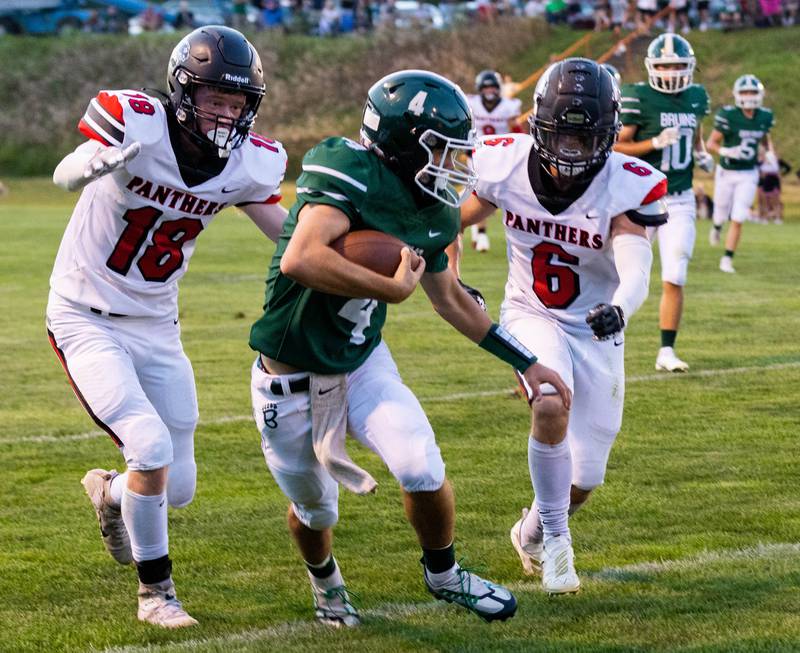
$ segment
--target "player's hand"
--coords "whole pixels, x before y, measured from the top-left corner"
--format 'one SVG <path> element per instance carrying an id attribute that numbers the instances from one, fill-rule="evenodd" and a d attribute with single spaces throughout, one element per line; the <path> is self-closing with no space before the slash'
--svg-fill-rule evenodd
<path id="1" fill-rule="evenodd" d="M 539 363 L 535 363 L 527 368 L 523 374 L 525 380 L 530 388 L 532 396 L 530 402 L 538 402 L 542 400 L 543 396 L 540 385 L 546 383 L 554 387 L 561 398 L 565 410 L 570 410 L 572 398 L 572 393 L 559 374 L 555 371 Z"/>
<path id="2" fill-rule="evenodd" d="M 109 147 L 99 150 L 86 165 L 83 175 L 85 180 L 93 180 L 105 175 L 123 166 L 135 158 L 139 153 L 141 149 L 141 145 L 137 142 L 133 142 L 127 148 Z"/>
<path id="3" fill-rule="evenodd" d="M 395 273 L 393 279 L 396 285 L 395 291 L 393 294 L 393 303 L 397 303 L 401 302 L 411 295 L 419 282 L 425 270 L 426 265 L 424 258 L 419 256 L 408 247 L 403 247 L 401 251 L 401 260 Z"/>
<path id="4" fill-rule="evenodd" d="M 725 157 L 731 159 L 741 159 L 745 158 L 741 150 L 741 146 L 737 145 L 732 147 L 720 147 L 719 152 L 720 156 Z"/>
<path id="5" fill-rule="evenodd" d="M 660 150 L 665 148 L 679 141 L 680 135 L 679 127 L 668 127 L 664 129 L 655 137 L 650 140 L 655 149 Z"/>
<path id="6" fill-rule="evenodd" d="M 486 303 L 485 299 L 480 291 L 466 284 L 460 279 L 457 280 L 462 289 L 479 305 L 481 309 L 485 312 L 487 311 Z"/>
<path id="7" fill-rule="evenodd" d="M 695 151 L 694 156 L 696 165 L 702 170 L 706 172 L 712 172 L 714 168 L 715 163 L 712 155 L 707 152 L 703 151 Z"/>
<path id="8" fill-rule="evenodd" d="M 605 340 L 622 331 L 625 325 L 624 317 L 622 309 L 618 306 L 612 305 L 605 303 L 600 303 L 593 308 L 587 314 L 586 321 L 592 329 L 595 340 Z"/>

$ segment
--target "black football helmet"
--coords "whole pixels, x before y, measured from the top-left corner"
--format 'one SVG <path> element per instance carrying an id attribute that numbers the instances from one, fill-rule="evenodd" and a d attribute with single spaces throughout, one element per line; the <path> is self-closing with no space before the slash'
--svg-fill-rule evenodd
<path id="1" fill-rule="evenodd" d="M 618 88 L 609 72 L 592 60 L 581 58 L 570 58 L 551 65 L 542 76 L 536 86 L 533 98 L 533 111 L 529 119 L 530 131 L 534 139 L 534 146 L 544 169 L 560 189 L 576 183 L 584 183 L 594 177 L 608 158 L 621 126 L 619 119 L 620 97 Z"/>
<path id="2" fill-rule="evenodd" d="M 223 158 L 229 156 L 231 150 L 242 144 L 254 122 L 258 108 L 265 93 L 265 86 L 261 62 L 257 51 L 239 31 L 223 26 L 204 26 L 189 33 L 175 47 L 170 57 L 167 74 L 170 103 L 179 123 L 190 135 L 195 142 Z M 206 85 L 224 91 L 245 93 L 246 103 L 239 119 L 233 119 L 202 111 L 195 105 L 195 90 L 200 85 Z M 198 127 L 198 117 L 214 120 L 215 129 L 202 134 Z"/>
<path id="3" fill-rule="evenodd" d="M 499 91 L 502 87 L 502 80 L 498 72 L 486 69 L 480 72 L 475 79 L 475 88 L 477 93 L 481 93 L 482 90 L 487 87 L 496 87 Z"/>

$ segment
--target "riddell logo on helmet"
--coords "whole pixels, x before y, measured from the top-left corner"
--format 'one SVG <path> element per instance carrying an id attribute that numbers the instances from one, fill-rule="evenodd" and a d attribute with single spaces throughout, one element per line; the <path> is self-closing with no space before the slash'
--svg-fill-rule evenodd
<path id="1" fill-rule="evenodd" d="M 226 72 L 223 77 L 227 81 L 239 83 L 249 84 L 250 82 L 249 77 L 245 77 L 237 75 L 233 75 Z"/>

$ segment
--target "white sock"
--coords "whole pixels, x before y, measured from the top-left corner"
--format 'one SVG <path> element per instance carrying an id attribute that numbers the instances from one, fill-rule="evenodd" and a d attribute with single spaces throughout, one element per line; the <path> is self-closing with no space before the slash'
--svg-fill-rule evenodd
<path id="1" fill-rule="evenodd" d="M 523 543 L 532 542 L 542 542 L 544 536 L 538 506 L 534 500 L 529 512 L 521 526 L 520 538 Z M 583 503 L 576 504 L 570 503 L 568 513 L 569 517 L 579 510 L 583 505 Z"/>
<path id="2" fill-rule="evenodd" d="M 335 569 L 328 577 L 322 578 L 317 577 L 307 570 L 310 581 L 316 587 L 323 590 L 327 590 L 344 585 L 343 577 L 338 563 L 334 559 Z M 321 565 L 311 565 L 307 562 L 304 564 L 319 568 L 323 567 L 328 563 L 327 559 Z"/>
<path id="3" fill-rule="evenodd" d="M 124 491 L 127 486 L 127 480 L 128 474 L 127 471 L 113 478 L 110 484 L 110 491 L 111 503 L 117 507 L 120 507 L 122 502 L 122 496 Z"/>
<path id="4" fill-rule="evenodd" d="M 538 442 L 532 436 L 529 440 L 529 466 L 536 499 L 535 501 L 545 538 L 557 535 L 569 535 L 568 514 L 572 476 L 572 461 L 570 448 L 566 439 L 559 444 L 553 445 Z"/>
<path id="5" fill-rule="evenodd" d="M 458 563 L 450 569 L 446 571 L 437 573 L 433 573 L 426 569 L 426 574 L 430 585 L 436 588 L 442 587 L 453 581 L 454 578 L 457 578 L 456 571 L 458 568 Z"/>
<path id="6" fill-rule="evenodd" d="M 167 509 L 166 491 L 159 495 L 147 496 L 138 494 L 125 487 L 122 497 L 121 510 L 122 517 L 128 531 L 134 560 L 138 562 L 157 559 L 168 555 Z"/>

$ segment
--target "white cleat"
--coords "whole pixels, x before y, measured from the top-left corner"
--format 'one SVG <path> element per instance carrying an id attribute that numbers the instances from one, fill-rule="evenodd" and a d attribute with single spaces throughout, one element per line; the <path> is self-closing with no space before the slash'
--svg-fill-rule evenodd
<path id="1" fill-rule="evenodd" d="M 541 573 L 542 566 L 543 546 L 543 542 L 529 542 L 523 545 L 521 539 L 521 527 L 529 512 L 528 508 L 522 509 L 522 517 L 512 527 L 510 531 L 511 542 L 520 558 L 523 568 L 523 572 L 527 575 L 535 575 Z"/>
<path id="2" fill-rule="evenodd" d="M 723 272 L 731 274 L 734 274 L 736 271 L 733 266 L 731 257 L 727 256 L 723 256 L 720 260 L 719 269 Z"/>
<path id="3" fill-rule="evenodd" d="M 189 615 L 183 608 L 180 602 L 175 595 L 175 588 L 173 580 L 169 578 L 159 583 L 151 584 L 144 584 L 140 582 L 138 596 L 139 605 L 138 610 L 138 620 L 164 628 L 173 629 L 197 625 L 198 621 Z"/>
<path id="4" fill-rule="evenodd" d="M 316 619 L 322 624 L 336 628 L 349 627 L 357 627 L 362 623 L 357 610 L 351 601 L 338 566 L 330 578 L 322 579 L 316 578 L 309 572 L 313 595 Z"/>
<path id="5" fill-rule="evenodd" d="M 659 351 L 655 365 L 655 369 L 658 371 L 677 372 L 687 372 L 689 369 L 689 365 L 677 357 L 672 347 L 661 347 Z"/>
<path id="6" fill-rule="evenodd" d="M 488 235 L 484 232 L 478 232 L 477 236 L 473 242 L 473 245 L 477 252 L 487 252 L 490 248 L 490 241 Z"/>
<path id="7" fill-rule="evenodd" d="M 718 229 L 712 226 L 709 233 L 709 243 L 713 248 L 719 245 L 721 241 L 721 230 Z"/>
<path id="8" fill-rule="evenodd" d="M 100 527 L 101 535 L 106 549 L 117 562 L 124 565 L 131 564 L 133 560 L 129 536 L 119 508 L 110 504 L 110 482 L 119 474 L 114 470 L 108 471 L 101 469 L 93 469 L 86 473 L 81 482 L 95 510 Z"/>
<path id="9" fill-rule="evenodd" d="M 580 582 L 574 568 L 574 552 L 569 537 L 563 535 L 547 538 L 544 548 L 542 563 L 542 582 L 545 592 L 551 595 L 571 593 L 576 593 L 580 587 Z"/>
<path id="10" fill-rule="evenodd" d="M 501 585 L 493 583 L 482 578 L 468 569 L 456 565 L 448 580 L 441 584 L 434 585 L 424 564 L 424 560 L 420 560 L 423 565 L 423 575 L 425 584 L 428 590 L 435 598 L 461 606 L 488 622 L 496 620 L 505 621 L 509 618 L 513 617 L 517 609 L 517 601 L 513 594 L 506 588 Z"/>

